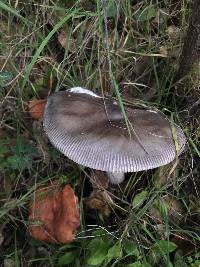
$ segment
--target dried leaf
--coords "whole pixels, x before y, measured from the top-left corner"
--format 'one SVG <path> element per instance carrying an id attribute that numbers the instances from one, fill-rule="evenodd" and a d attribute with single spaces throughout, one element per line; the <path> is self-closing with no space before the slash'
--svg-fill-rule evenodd
<path id="1" fill-rule="evenodd" d="M 160 46 L 159 48 L 160 54 L 165 55 L 163 56 L 168 56 L 168 51 L 167 46 Z"/>
<path id="2" fill-rule="evenodd" d="M 180 250 L 182 250 L 184 256 L 187 256 L 193 253 L 194 253 L 196 247 L 192 240 L 190 240 L 182 236 L 178 235 L 172 235 L 170 239 L 173 243 L 175 243 Z"/>
<path id="3" fill-rule="evenodd" d="M 71 30 L 68 30 L 64 29 L 66 30 L 61 29 L 58 35 L 58 40 L 62 47 L 69 50 L 69 51 L 73 51 L 76 50 L 75 39 L 72 38 L 72 36 L 70 36 L 69 31 Z"/>
<path id="4" fill-rule="evenodd" d="M 177 27 L 173 25 L 172 25 L 168 27 L 166 31 L 170 38 L 170 39 L 175 40 L 177 40 L 180 36 L 180 29 Z"/>
<path id="5" fill-rule="evenodd" d="M 33 101 L 29 101 L 28 106 L 29 113 L 32 118 L 38 120 L 43 119 L 43 115 L 46 102 L 46 100 L 31 100 Z"/>
<path id="6" fill-rule="evenodd" d="M 105 216 L 109 216 L 111 211 L 110 207 L 113 202 L 112 198 L 109 196 L 108 192 L 95 189 L 91 194 L 86 200 L 86 205 L 92 209 L 94 209 L 99 210 L 102 215 Z"/>
<path id="7" fill-rule="evenodd" d="M 77 198 L 74 193 L 73 189 L 67 184 L 62 190 L 55 185 L 51 187 L 44 187 L 37 189 L 34 202 L 31 205 L 29 213 L 29 219 L 32 225 L 31 225 L 29 230 L 31 235 L 35 238 L 39 240 L 55 243 L 71 243 L 74 239 L 74 235 L 76 230 L 80 224 L 79 212 L 77 208 Z"/>
<path id="8" fill-rule="evenodd" d="M 174 221 L 177 225 L 182 220 L 184 212 L 182 204 L 179 200 L 172 196 L 168 196 L 168 195 L 164 197 L 163 196 L 162 201 L 155 201 L 154 203 L 149 210 L 149 214 L 152 216 L 155 221 L 159 222 L 159 226 L 163 221 L 163 219 L 166 214 L 169 216 L 170 221 Z"/>
<path id="9" fill-rule="evenodd" d="M 169 218 L 172 220 L 176 221 L 176 223 L 179 223 L 183 217 L 184 211 L 182 203 L 179 200 L 172 196 L 171 196 L 168 195 L 163 198 L 165 202 L 166 206 L 168 210 Z"/>

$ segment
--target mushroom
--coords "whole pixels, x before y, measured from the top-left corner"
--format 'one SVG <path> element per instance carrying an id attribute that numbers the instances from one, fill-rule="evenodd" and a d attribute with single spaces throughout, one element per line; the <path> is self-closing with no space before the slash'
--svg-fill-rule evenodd
<path id="1" fill-rule="evenodd" d="M 67 157 L 80 165 L 107 172 L 109 178 L 112 183 L 119 183 L 123 181 L 126 172 L 136 172 L 155 168 L 169 163 L 175 159 L 184 149 L 186 140 L 183 132 L 179 126 L 173 124 L 176 134 L 175 139 L 172 130 L 171 122 L 160 111 L 148 108 L 141 105 L 132 105 L 125 104 L 125 109 L 128 120 L 128 127 L 120 107 L 114 99 L 101 97 L 89 90 L 79 87 L 75 87 L 64 91 L 60 91 L 55 93 L 48 97 L 44 115 L 44 129 L 52 144 Z"/>

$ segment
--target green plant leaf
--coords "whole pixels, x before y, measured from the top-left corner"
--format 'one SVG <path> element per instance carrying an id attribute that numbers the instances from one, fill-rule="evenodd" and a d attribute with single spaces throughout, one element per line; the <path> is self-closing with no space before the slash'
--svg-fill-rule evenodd
<path id="1" fill-rule="evenodd" d="M 0 159 L 1 157 L 0 167 L 15 170 L 19 170 L 21 171 L 28 168 L 31 168 L 34 158 L 38 156 L 38 151 L 35 146 L 31 143 L 27 141 L 25 141 L 21 139 L 17 139 L 16 145 L 9 145 L 9 141 L 5 142 L 0 142 Z"/>
<path id="2" fill-rule="evenodd" d="M 8 157 L 6 161 L 7 166 L 14 170 L 23 170 L 27 168 L 30 168 L 32 165 L 32 159 L 26 156 L 20 156 L 20 157 L 16 155 L 15 155 Z"/>
<path id="3" fill-rule="evenodd" d="M 115 1 L 111 0 L 112 1 L 108 1 L 108 3 L 106 7 L 106 16 L 109 17 L 116 17 L 117 13 L 117 7 Z"/>
<path id="4" fill-rule="evenodd" d="M 150 264 L 146 264 L 145 262 L 145 264 L 141 263 L 138 261 L 133 263 L 132 263 L 125 266 L 123 267 L 151 267 L 151 265 Z"/>
<path id="5" fill-rule="evenodd" d="M 0 87 L 4 87 L 8 81 L 10 81 L 13 77 L 12 73 L 7 71 L 1 71 L 0 74 Z"/>
<path id="6" fill-rule="evenodd" d="M 4 9 L 3 10 L 8 12 L 12 14 L 22 20 L 26 25 L 30 25 L 32 23 L 26 19 L 22 16 L 13 8 L 7 5 L 1 1 L 0 2 L 0 9 Z"/>
<path id="7" fill-rule="evenodd" d="M 122 253 L 121 246 L 120 244 L 115 244 L 113 247 L 109 248 L 107 256 L 108 263 L 109 262 L 113 259 L 121 258 L 122 257 Z"/>
<path id="8" fill-rule="evenodd" d="M 132 207 L 135 208 L 141 206 L 145 200 L 148 194 L 148 191 L 144 190 L 142 191 L 135 196 L 132 203 Z"/>
<path id="9" fill-rule="evenodd" d="M 183 267 L 187 267 L 189 265 L 187 265 L 183 256 L 181 252 L 180 254 L 180 251 L 178 251 L 175 253 L 174 260 L 174 264 L 173 262 L 174 267 L 181 267 L 179 266 Z"/>
<path id="10" fill-rule="evenodd" d="M 156 10 L 153 5 L 150 5 L 148 6 L 144 9 L 142 11 L 138 11 L 135 15 L 136 20 L 141 22 L 150 20 L 152 18 L 156 16 Z"/>
<path id="11" fill-rule="evenodd" d="M 177 248 L 177 245 L 172 242 L 165 240 L 161 240 L 157 241 L 153 246 L 152 249 L 156 252 L 161 252 L 165 254 L 172 252 Z"/>
<path id="12" fill-rule="evenodd" d="M 4 157 L 6 153 L 7 155 L 9 152 L 9 148 L 6 146 L 4 146 L 0 144 L 0 158 Z"/>
<path id="13" fill-rule="evenodd" d="M 11 149 L 14 154 L 19 154 L 17 155 L 21 154 L 23 155 L 25 154 L 29 155 L 31 157 L 37 156 L 38 154 L 38 152 L 35 146 L 29 142 L 19 139 L 18 141 L 17 139 L 17 144 L 13 147 L 11 147 Z"/>
<path id="14" fill-rule="evenodd" d="M 58 264 L 59 266 L 63 266 L 67 264 L 69 264 L 73 262 L 77 256 L 77 254 L 74 250 L 73 252 L 68 252 L 64 254 L 65 255 L 59 257 Z"/>
<path id="15" fill-rule="evenodd" d="M 123 245 L 123 247 L 127 255 L 133 255 L 137 257 L 135 258 L 139 258 L 139 249 L 138 251 L 137 247 L 134 242 L 133 242 L 129 240 L 124 240 Z"/>
<path id="16" fill-rule="evenodd" d="M 87 264 L 95 266 L 100 264 L 105 260 L 108 250 L 108 244 L 105 242 L 100 238 L 96 238 L 91 241 L 88 248 L 90 251 L 86 261 Z"/>

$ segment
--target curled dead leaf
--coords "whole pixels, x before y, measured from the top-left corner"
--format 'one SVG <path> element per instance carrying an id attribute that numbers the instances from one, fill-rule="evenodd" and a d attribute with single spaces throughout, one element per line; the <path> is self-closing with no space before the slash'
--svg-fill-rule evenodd
<path id="1" fill-rule="evenodd" d="M 164 197 L 165 204 L 168 210 L 169 217 L 170 219 L 175 221 L 178 224 L 181 220 L 183 217 L 184 211 L 182 203 L 177 199 L 175 197 L 167 195 L 167 196 Z"/>
<path id="2" fill-rule="evenodd" d="M 109 180 L 107 175 L 105 172 L 97 170 L 92 170 L 90 177 L 90 181 L 93 189 L 89 196 L 90 197 L 85 198 L 85 203 L 89 208 L 98 210 L 103 216 L 109 216 L 111 212 L 111 210 L 110 208 L 113 203 L 113 201 L 109 193 L 106 189 L 108 188 L 109 184 Z"/>
<path id="3" fill-rule="evenodd" d="M 108 193 L 108 192 L 101 190 L 95 189 L 91 194 L 86 200 L 86 204 L 89 208 L 98 210 L 103 216 L 109 216 L 111 212 L 111 208 L 110 208 L 113 203 L 114 203 L 112 199 Z"/>
<path id="4" fill-rule="evenodd" d="M 168 53 L 167 46 L 160 46 L 159 49 L 160 54 L 161 54 L 167 57 L 168 55 Z"/>
<path id="5" fill-rule="evenodd" d="M 69 31 L 71 30 L 67 30 L 61 29 L 58 35 L 58 40 L 62 47 L 66 49 L 66 48 L 70 50 L 68 51 L 72 51 L 76 50 L 75 40 L 71 35 L 70 37 Z"/>
<path id="6" fill-rule="evenodd" d="M 80 224 L 80 219 L 79 212 L 77 206 L 77 198 L 74 193 L 73 189 L 68 184 L 62 189 L 55 185 L 48 187 L 44 187 L 37 189 L 35 194 L 35 198 L 30 208 L 29 213 L 29 220 L 31 225 L 29 229 L 30 234 L 36 239 L 53 243 L 69 243 L 73 241 L 75 233 Z"/>
<path id="7" fill-rule="evenodd" d="M 40 100 L 33 100 L 28 102 L 28 108 L 30 116 L 34 119 L 38 120 L 43 119 L 43 115 L 46 102 L 46 100 L 42 99 Z"/>
<path id="8" fill-rule="evenodd" d="M 182 203 L 177 199 L 173 196 L 165 195 L 167 196 L 163 196 L 162 200 L 162 204 L 159 202 L 156 203 L 156 200 L 154 203 L 150 208 L 148 212 L 151 217 L 153 218 L 157 225 L 164 225 L 162 210 L 161 206 L 164 206 L 167 210 L 170 221 L 177 223 L 175 224 L 180 224 L 184 214 L 184 211 Z"/>
<path id="9" fill-rule="evenodd" d="M 170 242 L 171 241 L 176 244 L 178 248 L 182 251 L 184 256 L 188 256 L 193 253 L 194 253 L 194 252 L 196 248 L 196 246 L 194 242 L 183 236 L 179 235 L 177 235 L 173 234 L 170 238 Z"/>
<path id="10" fill-rule="evenodd" d="M 172 25 L 168 27 L 166 31 L 170 38 L 170 39 L 175 40 L 177 40 L 180 36 L 180 29 L 177 27 L 173 25 Z"/>

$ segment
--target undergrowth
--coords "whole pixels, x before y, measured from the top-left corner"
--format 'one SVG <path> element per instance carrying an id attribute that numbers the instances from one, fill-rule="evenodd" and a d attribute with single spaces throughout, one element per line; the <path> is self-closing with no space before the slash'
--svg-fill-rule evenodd
<path id="1" fill-rule="evenodd" d="M 200 267 L 200 202 L 199 198 L 200 158 L 199 142 L 200 134 L 199 113 L 194 107 L 200 95 L 198 71 L 194 68 L 193 72 L 181 81 L 174 82 L 185 31 L 188 25 L 191 1 L 176 0 L 156 1 L 111 0 L 73 1 L 29 1 L 25 2 L 17 1 L 0 1 L 0 21 L 1 25 L 0 42 L 0 182 L 0 266 L 110 266 L 115 267 L 185 266 Z M 134 174 L 128 174 L 124 183 L 110 188 L 113 205 L 109 206 L 109 216 L 105 216 L 87 206 L 85 200 L 91 192 L 91 186 L 87 177 L 91 174 L 89 169 L 81 169 L 58 152 L 48 142 L 43 132 L 42 123 L 31 119 L 27 110 L 28 101 L 34 99 L 43 99 L 54 92 L 75 86 L 87 88 L 101 95 L 116 97 L 123 111 L 123 100 L 134 102 L 137 98 L 149 105 L 157 107 L 182 127 L 187 138 L 187 146 L 176 167 L 172 165 L 151 171 Z M 28 234 L 28 210 L 29 204 L 37 187 L 47 184 L 56 179 L 62 184 L 70 183 L 78 196 L 81 219 L 81 225 L 74 242 L 68 245 L 53 245 L 35 240 Z"/>

